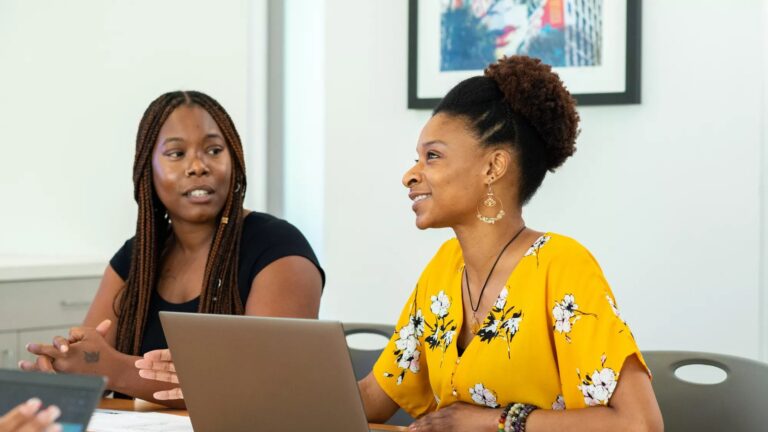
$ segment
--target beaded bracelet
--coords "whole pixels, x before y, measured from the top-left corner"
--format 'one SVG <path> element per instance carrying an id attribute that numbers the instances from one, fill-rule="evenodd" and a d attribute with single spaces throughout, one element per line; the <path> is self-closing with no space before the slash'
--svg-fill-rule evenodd
<path id="1" fill-rule="evenodd" d="M 504 431 L 506 432 L 525 432 L 526 424 L 527 419 L 531 412 L 537 409 L 538 407 L 528 404 L 517 404 L 521 407 L 517 410 L 513 410 L 508 414 L 509 428 Z"/>
<path id="2" fill-rule="evenodd" d="M 534 405 L 518 403 L 509 404 L 503 409 L 498 422 L 498 432 L 524 432 L 527 418 L 531 412 L 538 408 Z"/>
<path id="3" fill-rule="evenodd" d="M 499 419 L 498 422 L 498 431 L 496 432 L 505 432 L 506 430 L 506 423 L 508 416 L 509 411 L 512 407 L 513 405 L 514 404 L 510 403 L 503 409 Z"/>

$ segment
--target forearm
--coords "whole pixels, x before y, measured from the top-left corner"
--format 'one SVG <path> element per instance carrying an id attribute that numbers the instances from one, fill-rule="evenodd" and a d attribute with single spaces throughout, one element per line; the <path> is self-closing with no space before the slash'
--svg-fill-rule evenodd
<path id="1" fill-rule="evenodd" d="M 184 409 L 185 405 L 183 400 L 157 400 L 152 396 L 156 391 L 166 390 L 179 386 L 175 384 L 141 378 L 135 365 L 135 361 L 142 358 L 121 353 L 117 353 L 113 361 L 108 376 L 108 389 L 134 397 L 160 404 L 173 408 Z"/>
<path id="2" fill-rule="evenodd" d="M 371 372 L 366 377 L 359 381 L 358 384 L 366 416 L 369 422 L 385 423 L 398 409 L 398 405 L 388 397 L 375 380 Z"/>
<path id="3" fill-rule="evenodd" d="M 531 432 L 556 431 L 571 431 L 576 432 L 585 431 L 596 432 L 611 431 L 640 432 L 663 431 L 663 426 L 657 425 L 640 415 L 631 415 L 627 413 L 621 413 L 614 408 L 601 406 L 560 411 L 539 409 L 532 412 L 529 416 L 526 423 L 526 431 Z"/>

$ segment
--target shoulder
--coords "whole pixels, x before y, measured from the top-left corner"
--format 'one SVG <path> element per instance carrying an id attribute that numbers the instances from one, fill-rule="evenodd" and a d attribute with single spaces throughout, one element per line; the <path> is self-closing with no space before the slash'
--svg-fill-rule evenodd
<path id="1" fill-rule="evenodd" d="M 127 280 L 128 274 L 130 270 L 133 246 L 135 237 L 132 237 L 127 240 L 124 243 L 113 256 L 109 263 L 112 268 L 123 280 Z"/>
<path id="2" fill-rule="evenodd" d="M 418 286 L 421 287 L 420 292 L 423 296 L 436 290 L 444 289 L 449 280 L 458 272 L 463 268 L 463 254 L 459 242 L 455 237 L 444 242 L 423 270 L 419 279 Z"/>
<path id="3" fill-rule="evenodd" d="M 451 238 L 443 243 L 430 261 L 425 270 L 426 271 L 430 270 L 441 271 L 455 267 L 457 269 L 463 264 L 463 256 L 460 244 L 457 238 Z"/>
<path id="4" fill-rule="evenodd" d="M 253 240 L 257 239 L 262 242 L 266 241 L 267 243 L 276 242 L 280 243 L 292 240 L 306 241 L 304 237 L 298 229 L 290 223 L 284 220 L 269 214 L 254 211 L 246 215 L 243 224 L 242 236 L 243 240 Z"/>
<path id="5" fill-rule="evenodd" d="M 590 251 L 578 241 L 570 237 L 557 233 L 547 232 L 540 236 L 529 248 L 524 256 L 526 257 L 535 256 L 539 263 L 558 266 L 562 265 L 577 264 L 582 265 L 586 263 L 598 264 L 597 263 Z"/>

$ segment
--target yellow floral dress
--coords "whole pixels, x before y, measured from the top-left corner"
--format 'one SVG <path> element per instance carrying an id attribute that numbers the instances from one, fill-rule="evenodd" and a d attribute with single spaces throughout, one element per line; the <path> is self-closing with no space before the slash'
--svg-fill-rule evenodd
<path id="1" fill-rule="evenodd" d="M 393 336 L 374 367 L 373 373 L 383 390 L 408 413 L 416 417 L 459 401 L 490 407 L 500 407 L 513 402 L 532 404 L 545 409 L 568 409 L 607 404 L 617 384 L 622 366 L 627 357 L 634 354 L 645 364 L 628 326 L 620 316 L 615 300 L 599 266 L 588 250 L 574 240 L 557 234 L 547 233 L 536 240 L 511 274 L 484 323 L 460 356 L 456 344 L 463 322 L 462 287 L 461 281 L 464 263 L 459 243 L 455 238 L 444 243 L 422 274 L 400 317 Z"/>

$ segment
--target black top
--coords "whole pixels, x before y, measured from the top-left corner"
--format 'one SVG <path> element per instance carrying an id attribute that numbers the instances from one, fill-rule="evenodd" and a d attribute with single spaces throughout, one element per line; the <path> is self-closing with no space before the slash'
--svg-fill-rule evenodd
<path id="1" fill-rule="evenodd" d="M 325 282 L 325 275 L 310 245 L 298 229 L 289 223 L 265 213 L 251 212 L 245 217 L 242 232 L 238 266 L 238 289 L 242 303 L 245 305 L 254 279 L 260 271 L 275 260 L 288 256 L 299 256 L 307 258 L 316 266 Z M 170 303 L 163 299 L 156 290 L 152 291 L 140 352 L 140 356 L 151 350 L 168 348 L 163 332 L 159 318 L 159 311 L 190 312 L 197 312 L 199 304 L 199 297 L 184 303 Z M 110 261 L 110 265 L 123 280 L 127 280 L 130 267 L 133 241 L 131 237 Z"/>

